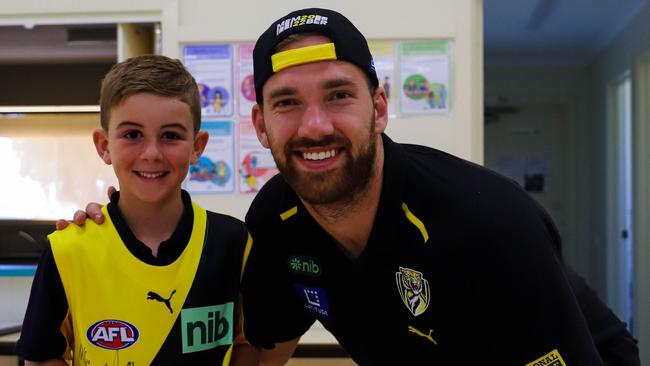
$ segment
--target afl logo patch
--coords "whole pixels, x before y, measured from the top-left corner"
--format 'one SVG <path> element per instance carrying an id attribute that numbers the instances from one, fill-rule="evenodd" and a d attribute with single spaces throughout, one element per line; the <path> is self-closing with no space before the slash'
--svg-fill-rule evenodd
<path id="1" fill-rule="evenodd" d="M 91 325 L 87 332 L 87 339 L 93 344 L 99 347 L 110 350 L 117 350 L 126 348 L 134 344 L 139 339 L 139 331 L 135 326 L 127 322 L 119 320 L 102 320 Z"/>

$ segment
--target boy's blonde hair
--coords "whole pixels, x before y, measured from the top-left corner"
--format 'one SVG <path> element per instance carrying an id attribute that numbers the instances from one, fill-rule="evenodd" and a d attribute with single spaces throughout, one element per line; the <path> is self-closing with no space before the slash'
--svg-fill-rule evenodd
<path id="1" fill-rule="evenodd" d="M 193 121 L 193 127 L 195 135 L 199 131 L 201 120 L 201 111 L 198 87 L 195 80 L 180 61 L 161 55 L 145 55 L 130 58 L 113 66 L 102 81 L 100 96 L 100 121 L 103 129 L 108 130 L 111 109 L 121 103 L 128 97 L 137 93 L 150 93 L 158 95 L 177 98 L 189 106 Z"/>

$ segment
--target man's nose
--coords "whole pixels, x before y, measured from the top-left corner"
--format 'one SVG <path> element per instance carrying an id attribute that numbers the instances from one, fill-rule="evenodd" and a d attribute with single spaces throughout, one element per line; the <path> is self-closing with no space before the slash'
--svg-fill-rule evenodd
<path id="1" fill-rule="evenodd" d="M 298 132 L 298 136 L 301 137 L 308 138 L 316 140 L 321 137 L 330 135 L 334 133 L 334 128 L 332 119 L 325 109 L 320 104 L 316 104 L 306 107 Z"/>

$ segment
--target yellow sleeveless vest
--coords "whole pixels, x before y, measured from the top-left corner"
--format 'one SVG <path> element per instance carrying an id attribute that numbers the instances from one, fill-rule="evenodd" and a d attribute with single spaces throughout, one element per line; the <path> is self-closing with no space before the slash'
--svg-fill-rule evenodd
<path id="1" fill-rule="evenodd" d="M 49 236 L 53 253 L 65 291 L 72 321 L 73 339 L 73 365 L 117 365 L 138 366 L 150 364 L 165 340 L 180 313 L 195 276 L 203 248 L 206 229 L 206 211 L 193 203 L 194 221 L 190 240 L 180 257 L 174 263 L 164 266 L 155 266 L 144 263 L 132 255 L 123 243 L 105 207 L 101 208 L 107 222 L 100 226 L 88 219 L 82 228 L 72 224 L 64 230 L 55 232 Z"/>

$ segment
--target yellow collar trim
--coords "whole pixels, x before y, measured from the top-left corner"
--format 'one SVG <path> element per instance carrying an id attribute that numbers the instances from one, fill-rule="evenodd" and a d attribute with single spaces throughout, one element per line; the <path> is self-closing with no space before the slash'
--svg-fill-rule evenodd
<path id="1" fill-rule="evenodd" d="M 321 61 L 333 60 L 337 59 L 334 42 L 293 49 L 276 53 L 271 57 L 273 72 L 278 72 L 286 68 L 302 64 Z"/>

